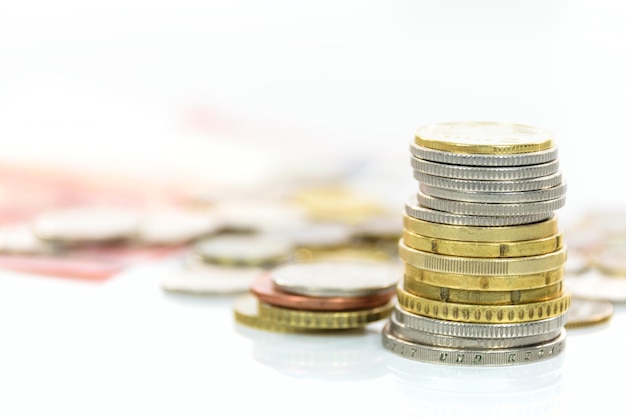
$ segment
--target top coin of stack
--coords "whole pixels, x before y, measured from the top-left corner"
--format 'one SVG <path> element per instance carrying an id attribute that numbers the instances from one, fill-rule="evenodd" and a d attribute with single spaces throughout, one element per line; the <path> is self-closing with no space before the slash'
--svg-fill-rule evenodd
<path id="1" fill-rule="evenodd" d="M 396 353 L 419 361 L 466 366 L 498 366 L 532 362 L 550 358 L 561 352 L 565 343 L 564 326 L 571 296 L 563 290 L 563 269 L 567 253 L 554 211 L 564 206 L 566 186 L 559 168 L 556 146 L 550 133 L 542 129 L 524 125 L 482 122 L 431 124 L 419 129 L 411 146 L 411 164 L 420 189 L 405 205 L 403 238 L 399 242 L 400 257 L 405 264 L 404 280 L 397 287 L 398 304 L 383 332 L 384 347 Z"/>

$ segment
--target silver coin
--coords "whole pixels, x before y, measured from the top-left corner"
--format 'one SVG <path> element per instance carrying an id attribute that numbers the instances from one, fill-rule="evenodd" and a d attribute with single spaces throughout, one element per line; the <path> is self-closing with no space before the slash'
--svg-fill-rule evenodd
<path id="1" fill-rule="evenodd" d="M 282 200 L 269 200 L 265 201 L 257 199 L 242 200 L 224 201 L 215 206 L 215 214 L 224 228 L 234 230 L 242 230 L 263 233 L 270 233 L 279 232 L 300 226 L 309 219 L 304 209 L 300 207 Z"/>
<path id="2" fill-rule="evenodd" d="M 141 223 L 136 238 L 140 242 L 151 244 L 174 244 L 188 242 L 203 236 L 213 234 L 222 228 L 222 224 L 212 212 L 178 208 L 166 208 L 162 209 L 154 209 L 147 212 L 142 216 Z"/>
<path id="3" fill-rule="evenodd" d="M 521 166 L 541 164 L 555 160 L 557 157 L 558 151 L 556 147 L 551 148 L 544 151 L 516 154 L 465 154 L 435 150 L 410 143 L 410 152 L 415 157 L 435 162 L 456 165 L 479 166 Z"/>
<path id="4" fill-rule="evenodd" d="M 566 331 L 562 330 L 559 336 L 551 341 L 517 348 L 495 349 L 459 349 L 430 346 L 407 341 L 392 332 L 390 323 L 387 323 L 383 329 L 382 335 L 384 347 L 394 353 L 409 359 L 428 363 L 459 366 L 478 366 L 482 367 L 493 366 L 505 366 L 518 365 L 542 361 L 556 357 L 564 351 L 566 339 Z"/>
<path id="5" fill-rule="evenodd" d="M 345 224 L 341 223 L 319 222 L 306 222 L 299 226 L 296 226 L 279 234 L 292 241 L 295 246 L 302 248 L 312 248 L 333 247 L 345 245 L 349 243 L 353 235 L 353 229 Z"/>
<path id="6" fill-rule="evenodd" d="M 424 345 L 450 348 L 467 349 L 496 349 L 520 347 L 545 342 L 558 337 L 562 330 L 562 328 L 555 329 L 549 332 L 537 334 L 529 336 L 522 336 L 506 338 L 485 338 L 459 337 L 426 332 L 414 329 L 399 322 L 392 316 L 390 322 L 390 332 L 405 340 Z"/>
<path id="7" fill-rule="evenodd" d="M 140 216 L 137 211 L 118 207 L 100 206 L 77 206 L 48 211 L 35 218 L 32 224 L 33 233 L 39 238 L 48 241 L 53 241 L 66 244 L 91 243 L 99 243 L 132 238 L 137 233 L 140 222 Z"/>
<path id="8" fill-rule="evenodd" d="M 609 276 L 604 275 L 593 269 L 581 275 L 566 275 L 564 283 L 565 287 L 571 293 L 573 297 L 577 297 L 596 300 L 606 300 L 618 303 L 622 303 L 626 302 L 626 281 L 623 277 Z"/>
<path id="9" fill-rule="evenodd" d="M 51 242 L 47 242 L 37 238 L 33 233 L 29 224 L 25 223 L 7 225 L 0 227 L 0 254 L 38 255 L 52 254 L 59 248 Z"/>
<path id="10" fill-rule="evenodd" d="M 247 235 L 229 234 L 205 238 L 199 241 L 193 246 L 192 251 L 197 257 L 205 262 L 210 263 L 233 265 L 246 265 L 253 266 L 278 263 L 287 261 L 292 255 L 294 249 L 294 245 L 292 241 L 283 237 L 263 235 Z"/>
<path id="11" fill-rule="evenodd" d="M 416 180 L 423 184 L 435 187 L 463 191 L 487 192 L 500 193 L 531 191 L 554 187 L 562 183 L 562 175 L 560 172 L 547 176 L 543 177 L 520 180 L 497 181 L 497 180 L 490 181 L 484 180 L 467 180 L 439 177 L 414 171 L 413 175 Z"/>
<path id="12" fill-rule="evenodd" d="M 263 269 L 254 267 L 240 268 L 233 268 L 225 266 L 213 265 L 205 265 L 202 269 L 190 270 L 183 266 L 170 270 L 163 271 L 164 275 L 161 280 L 161 286 L 165 291 L 193 294 L 229 294 L 240 293 L 248 291 L 253 280 L 263 273 Z"/>
<path id="13" fill-rule="evenodd" d="M 546 319 L 521 323 L 499 324 L 487 324 L 458 322 L 436 319 L 418 315 L 407 311 L 396 305 L 393 315 L 394 319 L 399 323 L 407 327 L 420 332 L 431 333 L 452 337 L 465 338 L 488 339 L 497 339 L 520 338 L 551 333 L 563 328 L 567 319 L 567 313 Z"/>
<path id="14" fill-rule="evenodd" d="M 608 300 L 595 300 L 585 299 L 577 297 L 573 297 L 571 300 L 566 328 L 573 328 L 588 327 L 605 323 L 610 320 L 614 313 L 614 307 L 612 302 Z"/>
<path id="15" fill-rule="evenodd" d="M 408 216 L 422 220 L 435 223 L 464 226 L 485 226 L 489 227 L 506 226 L 514 226 L 539 222 L 552 218 L 554 214 L 551 212 L 525 215 L 509 216 L 474 216 L 450 213 L 430 209 L 419 205 L 417 201 L 417 196 L 412 196 L 405 204 L 405 212 Z"/>
<path id="16" fill-rule="evenodd" d="M 521 166 L 505 167 L 491 167 L 475 166 L 453 165 L 429 161 L 419 158 L 411 157 L 411 165 L 415 171 L 434 176 L 470 180 L 497 180 L 501 181 L 526 179 L 542 177 L 551 175 L 557 172 L 559 168 L 559 161 L 555 160 L 542 164 Z"/>
<path id="17" fill-rule="evenodd" d="M 418 191 L 417 194 L 417 201 L 421 206 L 435 210 L 473 216 L 516 216 L 537 214 L 555 211 L 563 207 L 565 203 L 565 196 L 553 200 L 522 203 L 483 203 L 459 201 L 444 199 L 430 196 Z"/>
<path id="18" fill-rule="evenodd" d="M 314 262 L 285 264 L 275 268 L 269 273 L 274 284 L 283 291 L 302 295 L 324 297 L 353 297 L 375 295 L 393 290 L 403 275 L 403 269 L 399 263 L 391 262 L 382 262 L 359 260 L 353 260 L 335 261 L 326 260 Z"/>
<path id="19" fill-rule="evenodd" d="M 422 193 L 429 196 L 442 199 L 467 202 L 482 203 L 529 203 L 559 199 L 565 196 L 567 187 L 565 182 L 550 188 L 540 190 L 517 192 L 506 192 L 502 193 L 462 191 L 429 186 L 424 184 L 419 184 L 419 188 Z"/>
<path id="20" fill-rule="evenodd" d="M 576 248 L 572 249 L 566 241 L 568 248 L 568 253 L 566 262 L 564 268 L 566 275 L 577 275 L 582 274 L 588 271 L 590 267 L 589 257 L 582 251 Z"/>

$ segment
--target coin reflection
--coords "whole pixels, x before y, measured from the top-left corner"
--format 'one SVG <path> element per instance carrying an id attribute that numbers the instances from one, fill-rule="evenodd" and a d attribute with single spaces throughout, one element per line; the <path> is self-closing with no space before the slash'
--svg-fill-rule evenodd
<path id="1" fill-rule="evenodd" d="M 537 417 L 557 415 L 563 404 L 562 370 L 563 354 L 551 360 L 512 367 L 485 368 L 454 367 L 411 361 L 391 354 L 385 356 L 386 365 L 397 386 L 394 391 L 399 395 L 396 399 L 407 416 L 436 416 L 440 417 L 457 416 L 469 417 L 474 416 L 487 417 L 494 416 L 520 416 Z"/>
<path id="2" fill-rule="evenodd" d="M 259 363 L 272 368 L 286 375 L 298 378 L 302 377 L 326 379 L 330 377 L 334 380 L 363 380 L 379 377 L 387 372 L 384 362 L 385 353 L 381 348 L 380 333 L 369 329 L 355 329 L 355 330 L 315 332 L 304 334 L 290 334 L 274 333 L 250 328 L 237 324 L 235 328 L 237 333 L 253 341 L 252 358 Z"/>

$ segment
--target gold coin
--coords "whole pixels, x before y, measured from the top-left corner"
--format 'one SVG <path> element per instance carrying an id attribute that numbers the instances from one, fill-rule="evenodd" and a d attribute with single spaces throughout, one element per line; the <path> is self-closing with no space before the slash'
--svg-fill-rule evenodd
<path id="1" fill-rule="evenodd" d="M 344 246 L 346 247 L 332 248 L 302 248 L 295 251 L 294 259 L 298 262 L 309 262 L 322 260 L 364 259 L 369 260 L 388 261 L 392 259 L 392 257 L 389 253 L 371 246 Z"/>
<path id="2" fill-rule="evenodd" d="M 307 330 L 274 322 L 260 315 L 258 306 L 259 302 L 257 298 L 251 294 L 247 294 L 236 299 L 234 305 L 234 313 L 235 321 L 246 326 L 262 330 L 284 333 L 291 333 L 304 332 Z"/>
<path id="3" fill-rule="evenodd" d="M 404 287 L 406 291 L 418 296 L 429 299 L 453 303 L 475 304 L 482 305 L 506 305 L 532 303 L 551 299 L 556 297 L 562 293 L 563 286 L 562 281 L 543 287 L 530 289 L 507 291 L 490 291 L 458 289 L 431 285 L 422 283 L 411 279 L 405 280 Z"/>
<path id="4" fill-rule="evenodd" d="M 489 122 L 453 122 L 428 125 L 420 128 L 415 132 L 415 143 L 424 147 L 442 151 L 466 154 L 515 154 L 544 151 L 553 147 L 553 135 L 547 130 L 527 125 Z"/>
<path id="5" fill-rule="evenodd" d="M 492 306 L 469 304 L 453 303 L 431 300 L 407 292 L 401 282 L 397 289 L 397 299 L 400 306 L 407 311 L 419 315 L 439 319 L 459 322 L 480 323 L 517 323 L 533 321 L 554 317 L 567 312 L 570 302 L 570 294 L 565 292 L 556 298 L 545 301 L 516 305 L 506 305 Z"/>
<path id="6" fill-rule="evenodd" d="M 385 208 L 373 198 L 357 192 L 346 187 L 337 186 L 335 187 L 322 187 L 303 189 L 297 191 L 293 196 L 294 203 L 304 208 L 310 218 L 317 221 L 333 221 L 353 225 L 361 223 L 368 219 L 382 215 L 386 212 Z"/>
<path id="7" fill-rule="evenodd" d="M 417 250 L 439 254 L 464 257 L 493 258 L 505 258 L 531 256 L 546 254 L 557 250 L 561 248 L 563 244 L 563 234 L 558 234 L 545 238 L 540 239 L 523 241 L 494 243 L 490 242 L 466 242 L 462 241 L 441 239 L 424 236 L 405 231 L 403 235 L 403 240 L 406 246 Z"/>
<path id="8" fill-rule="evenodd" d="M 476 226 L 463 226 L 442 224 L 425 221 L 404 215 L 403 220 L 403 225 L 406 231 L 425 236 L 442 239 L 476 242 L 510 242 L 532 240 L 546 238 L 555 235 L 558 231 L 558 225 L 557 218 L 553 217 L 547 220 L 536 223 L 516 226 L 500 226 L 496 227 Z"/>
<path id="9" fill-rule="evenodd" d="M 394 302 L 392 301 L 382 306 L 369 309 L 338 312 L 325 312 L 296 310 L 274 306 L 263 302 L 259 302 L 259 310 L 260 316 L 265 318 L 270 321 L 279 325 L 291 327 L 320 330 L 331 329 L 347 329 L 363 327 L 370 323 L 383 319 L 389 316 L 394 306 Z"/>
<path id="10" fill-rule="evenodd" d="M 583 327 L 587 327 L 604 323 L 608 321 L 613 316 L 614 310 L 613 303 L 608 300 L 596 300 L 584 299 L 576 297 L 572 297 L 571 303 L 565 327 L 569 329 Z"/>
<path id="11" fill-rule="evenodd" d="M 562 281 L 564 277 L 564 272 L 563 268 L 533 274 L 519 275 L 489 276 L 479 275 L 468 275 L 454 274 L 431 271 L 415 267 L 409 264 L 405 264 L 405 281 L 409 280 L 444 287 L 468 290 L 495 291 L 509 291 L 530 289 L 544 287 Z"/>
<path id="12" fill-rule="evenodd" d="M 404 262 L 419 268 L 435 271 L 466 275 L 481 275 L 494 276 L 531 274 L 548 271 L 562 267 L 566 260 L 566 246 L 548 254 L 515 258 L 477 258 L 449 256 L 420 251 L 410 248 L 401 240 L 399 244 L 399 255 Z"/>

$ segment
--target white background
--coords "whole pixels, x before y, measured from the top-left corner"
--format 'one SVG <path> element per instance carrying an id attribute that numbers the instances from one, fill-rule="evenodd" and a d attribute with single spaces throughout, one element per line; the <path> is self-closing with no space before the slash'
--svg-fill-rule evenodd
<path id="1" fill-rule="evenodd" d="M 566 221 L 590 206 L 623 206 L 623 135 L 626 59 L 626 7 L 619 1 L 275 1 L 104 1 L 0 2 L 0 159 L 34 162 L 163 177 L 224 177 L 235 183 L 266 175 L 279 164 L 311 163 L 312 169 L 328 169 L 336 157 L 357 156 L 382 163 L 381 175 L 400 184 L 393 194 L 401 201 L 414 190 L 407 155 L 412 132 L 423 124 L 446 121 L 485 120 L 533 124 L 554 132 L 568 189 L 568 204 L 560 213 Z M 230 298 L 204 299 L 166 296 L 157 281 L 159 265 L 134 269 L 100 286 L 3 272 L 0 276 L 0 378 L 2 415 L 223 415 L 247 413 L 358 415 L 563 415 L 598 412 L 621 416 L 621 386 L 613 381 L 625 371 L 620 354 L 626 323 L 620 310 L 608 326 L 571 333 L 562 363 L 511 370 L 459 370 L 408 363 L 382 350 L 377 326 L 364 335 L 323 341 L 239 331 L 233 326 Z M 192 108 L 221 117 L 236 135 L 228 136 L 190 129 L 184 121 Z"/>

